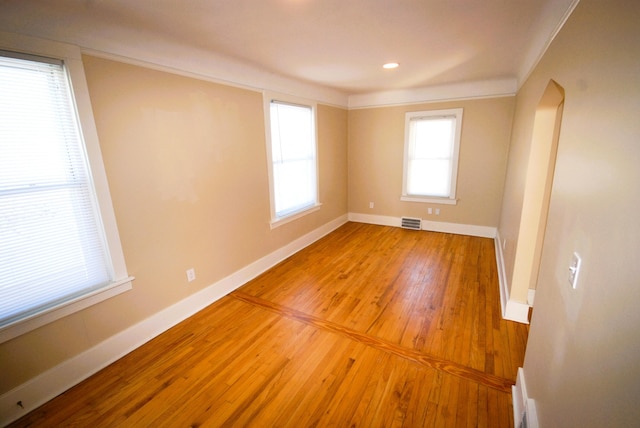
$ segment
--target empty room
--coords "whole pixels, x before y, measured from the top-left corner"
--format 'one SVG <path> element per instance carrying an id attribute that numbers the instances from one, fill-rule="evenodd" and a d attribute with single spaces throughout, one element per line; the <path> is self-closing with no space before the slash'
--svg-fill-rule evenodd
<path id="1" fill-rule="evenodd" d="M 180 427 L 184 426 L 319 427 L 628 427 L 640 421 L 640 311 L 633 306 L 640 297 L 640 120 L 640 2 L 633 0 L 352 0 L 140 0 L 0 0 L 0 426 Z"/>

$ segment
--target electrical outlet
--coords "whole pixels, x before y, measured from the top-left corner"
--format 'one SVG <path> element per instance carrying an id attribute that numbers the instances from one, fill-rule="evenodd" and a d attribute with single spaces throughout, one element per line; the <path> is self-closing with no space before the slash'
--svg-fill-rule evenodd
<path id="1" fill-rule="evenodd" d="M 370 202 L 369 204 L 369 208 L 372 209 L 374 208 L 374 202 Z"/>
<path id="2" fill-rule="evenodd" d="M 435 211 L 435 215 L 440 215 L 440 208 L 436 208 Z"/>
<path id="3" fill-rule="evenodd" d="M 430 206 L 427 210 L 427 212 L 429 215 L 433 214 L 433 210 Z"/>
<path id="4" fill-rule="evenodd" d="M 193 268 L 191 268 L 186 271 L 186 274 L 188 282 L 191 282 L 195 280 L 196 278 L 195 269 Z"/>
<path id="5" fill-rule="evenodd" d="M 580 270 L 581 266 L 581 258 L 577 252 L 574 252 L 569 269 L 569 281 L 573 289 L 576 289 Z"/>

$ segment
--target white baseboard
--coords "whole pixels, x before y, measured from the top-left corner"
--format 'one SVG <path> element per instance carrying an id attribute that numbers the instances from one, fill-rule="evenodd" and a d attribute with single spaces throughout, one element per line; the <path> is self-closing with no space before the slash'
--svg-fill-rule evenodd
<path id="1" fill-rule="evenodd" d="M 531 307 L 535 306 L 534 305 L 536 289 L 529 289 L 528 291 L 527 304 Z"/>
<path id="2" fill-rule="evenodd" d="M 512 388 L 512 397 L 514 421 L 514 428 L 520 428 L 524 416 L 526 418 L 527 428 L 538 428 L 539 426 L 536 408 L 534 400 L 528 397 L 528 392 L 526 386 L 525 378 L 523 368 L 518 369 L 516 384 Z"/>
<path id="3" fill-rule="evenodd" d="M 502 314 L 504 318 L 505 313 L 506 303 L 508 299 L 509 292 L 508 291 L 508 282 L 506 276 L 506 272 L 504 260 L 503 249 L 501 243 L 503 242 L 498 229 L 494 241 L 498 274 L 499 285 Z"/>
<path id="4" fill-rule="evenodd" d="M 518 302 L 510 299 L 509 294 L 508 281 L 506 277 L 506 272 L 503 253 L 501 243 L 502 241 L 498 230 L 494 238 L 499 284 L 500 296 L 503 318 L 509 320 L 527 324 L 529 324 L 529 305 L 526 303 Z"/>
<path id="5" fill-rule="evenodd" d="M 481 237 L 492 238 L 496 236 L 496 227 L 441 222 L 431 221 L 422 219 L 422 230 L 473 236 Z M 401 218 L 399 217 L 354 213 L 349 213 L 349 221 L 372 224 L 397 227 L 401 227 Z"/>
<path id="6" fill-rule="evenodd" d="M 529 324 L 529 308 L 530 308 L 528 304 L 508 299 L 506 303 L 506 307 L 503 307 L 503 319 L 519 322 L 525 324 Z"/>
<path id="7" fill-rule="evenodd" d="M 347 222 L 349 216 L 343 215 L 226 277 L 217 282 L 104 341 L 92 348 L 71 358 L 9 391 L 0 396 L 0 426 L 4 426 L 26 414 L 152 339 L 192 315 L 241 286 L 286 258 L 318 240 Z"/>
<path id="8" fill-rule="evenodd" d="M 422 229 L 430 231 L 449 233 L 488 238 L 495 238 L 497 229 L 495 227 L 463 224 L 439 222 L 423 220 L 422 223 Z"/>
<path id="9" fill-rule="evenodd" d="M 364 214 L 356 213 L 349 213 L 348 216 L 349 221 L 361 223 L 373 224 L 377 225 L 397 227 L 401 227 L 401 219 L 397 217 L 377 215 Z"/>

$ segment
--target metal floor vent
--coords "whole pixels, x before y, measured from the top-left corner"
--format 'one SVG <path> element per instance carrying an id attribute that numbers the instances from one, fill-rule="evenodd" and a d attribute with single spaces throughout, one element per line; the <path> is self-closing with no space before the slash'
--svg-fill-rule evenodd
<path id="1" fill-rule="evenodd" d="M 413 218 L 403 217 L 401 219 L 401 227 L 406 229 L 417 230 L 421 230 L 421 219 L 417 218 Z"/>

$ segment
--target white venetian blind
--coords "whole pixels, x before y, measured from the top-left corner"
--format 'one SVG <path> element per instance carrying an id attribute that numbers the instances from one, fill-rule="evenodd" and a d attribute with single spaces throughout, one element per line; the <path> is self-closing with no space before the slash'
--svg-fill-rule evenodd
<path id="1" fill-rule="evenodd" d="M 59 306 L 110 283 L 112 275 L 85 155 L 63 63 L 52 60 L 28 57 L 14 57 L 10 54 L 0 52 L 0 327 Z"/>
<path id="2" fill-rule="evenodd" d="M 277 217 L 282 217 L 316 204 L 317 200 L 316 169 L 316 153 L 314 133 L 313 112 L 312 107 L 296 105 L 273 101 L 270 104 L 271 132 L 271 145 L 273 172 L 275 213 Z"/>

